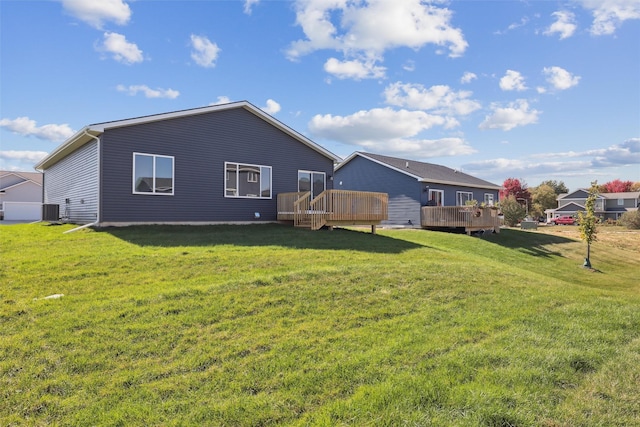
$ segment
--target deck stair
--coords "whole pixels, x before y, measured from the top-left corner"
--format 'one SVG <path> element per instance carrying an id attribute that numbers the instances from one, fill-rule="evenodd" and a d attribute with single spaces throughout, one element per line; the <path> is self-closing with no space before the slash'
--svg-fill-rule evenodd
<path id="1" fill-rule="evenodd" d="M 278 220 L 293 221 L 293 225 L 297 227 L 305 227 L 314 230 L 318 230 L 325 226 L 330 227 L 344 225 L 371 225 L 374 233 L 375 227 L 388 218 L 388 195 L 383 193 L 341 190 L 325 190 L 315 198 L 311 199 L 311 192 L 284 193 L 278 194 Z"/>

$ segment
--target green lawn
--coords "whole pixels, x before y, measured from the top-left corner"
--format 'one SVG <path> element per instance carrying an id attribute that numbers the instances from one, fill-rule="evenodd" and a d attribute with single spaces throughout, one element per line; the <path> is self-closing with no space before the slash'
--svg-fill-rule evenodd
<path id="1" fill-rule="evenodd" d="M 640 426 L 640 253 L 595 242 L 592 248 L 593 271 L 581 268 L 586 244 L 561 236 L 512 230 L 480 238 L 418 230 L 378 230 L 378 234 L 342 229 L 315 232 L 276 225 L 177 227 L 136 227 L 98 231 L 87 229 L 63 235 L 71 226 L 34 225 L 0 226 L 0 425 L 197 425 L 256 426 L 272 425 L 315 426 Z M 65 294 L 59 299 L 43 299 L 52 294 Z"/>

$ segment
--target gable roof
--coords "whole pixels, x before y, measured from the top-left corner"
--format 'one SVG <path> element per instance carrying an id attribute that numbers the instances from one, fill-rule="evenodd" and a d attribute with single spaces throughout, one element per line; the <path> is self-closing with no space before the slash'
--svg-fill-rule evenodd
<path id="1" fill-rule="evenodd" d="M 640 199 L 640 192 L 619 192 L 617 193 L 602 193 L 599 195 L 606 199 Z"/>
<path id="2" fill-rule="evenodd" d="M 336 171 L 357 157 L 361 157 L 389 168 L 414 178 L 420 182 L 427 182 L 452 185 L 459 185 L 468 187 L 500 190 L 501 186 L 492 183 L 450 168 L 445 166 L 429 163 L 364 152 L 355 152 L 336 167 Z"/>
<path id="3" fill-rule="evenodd" d="M 230 103 L 177 111 L 108 122 L 98 123 L 86 126 L 68 139 L 37 164 L 35 168 L 39 170 L 44 170 L 84 145 L 100 136 L 105 130 L 172 119 L 182 117 L 191 116 L 232 109 L 243 108 L 307 146 L 335 162 L 342 159 L 276 119 L 262 110 L 247 101 L 239 101 Z"/>
<path id="4" fill-rule="evenodd" d="M 619 192 L 615 193 L 599 193 L 597 198 L 604 199 L 640 199 L 640 192 Z M 589 189 L 578 189 L 570 193 L 563 193 L 558 196 L 558 200 L 563 199 L 586 199 L 589 194 Z"/>
<path id="5" fill-rule="evenodd" d="M 30 183 L 34 184 L 38 186 L 42 186 L 42 174 L 38 172 L 28 172 L 0 171 L 0 191 L 4 191 L 9 189 L 26 183 Z"/>

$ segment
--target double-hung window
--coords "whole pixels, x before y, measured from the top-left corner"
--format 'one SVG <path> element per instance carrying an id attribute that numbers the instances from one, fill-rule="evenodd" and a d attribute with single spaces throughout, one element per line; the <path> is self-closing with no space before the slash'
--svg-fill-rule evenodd
<path id="1" fill-rule="evenodd" d="M 225 162 L 225 197 L 238 198 L 261 198 L 270 199 L 272 196 L 272 181 L 272 169 L 270 166 Z"/>
<path id="2" fill-rule="evenodd" d="M 174 195 L 174 157 L 154 154 L 137 153 L 133 152 L 133 194 L 162 195 Z"/>
<path id="3" fill-rule="evenodd" d="M 474 193 L 470 192 L 456 191 L 457 206 L 465 206 L 467 201 L 469 201 L 473 200 L 473 194 Z"/>

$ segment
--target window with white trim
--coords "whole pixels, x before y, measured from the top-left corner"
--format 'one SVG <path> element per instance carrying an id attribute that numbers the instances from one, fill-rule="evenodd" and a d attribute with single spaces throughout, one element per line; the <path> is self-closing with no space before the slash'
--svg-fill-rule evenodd
<path id="1" fill-rule="evenodd" d="M 305 192 L 310 191 L 312 199 L 316 197 L 326 189 L 326 175 L 324 172 L 320 172 L 303 170 L 298 170 L 298 192 Z"/>
<path id="2" fill-rule="evenodd" d="M 443 206 L 444 204 L 444 191 L 442 190 L 437 190 L 429 189 L 429 196 L 428 205 L 431 206 Z"/>
<path id="3" fill-rule="evenodd" d="M 493 206 L 494 204 L 494 194 L 490 193 L 484 193 L 484 201 L 485 205 L 489 206 Z"/>
<path id="4" fill-rule="evenodd" d="M 617 201 L 617 205 L 620 206 L 624 206 L 624 199 L 620 198 L 618 198 Z"/>
<path id="5" fill-rule="evenodd" d="M 474 193 L 470 192 L 457 191 L 456 194 L 456 198 L 457 206 L 465 206 L 467 201 L 469 201 L 473 200 L 473 194 Z"/>
<path id="6" fill-rule="evenodd" d="M 271 199 L 272 195 L 272 168 L 269 166 L 260 165 L 225 162 L 225 197 L 238 198 L 258 198 Z"/>
<path id="7" fill-rule="evenodd" d="M 174 156 L 168 156 L 133 152 L 133 179 L 132 188 L 133 194 L 160 195 L 174 195 Z"/>

